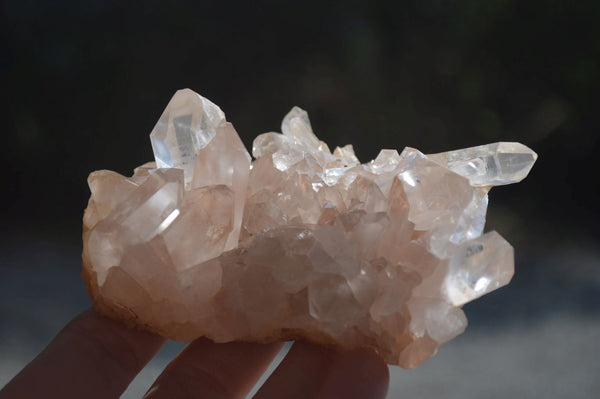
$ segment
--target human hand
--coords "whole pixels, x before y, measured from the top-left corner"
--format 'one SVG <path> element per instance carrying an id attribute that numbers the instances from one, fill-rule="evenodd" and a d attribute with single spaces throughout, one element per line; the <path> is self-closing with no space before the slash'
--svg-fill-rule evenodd
<path id="1" fill-rule="evenodd" d="M 165 342 L 163 338 L 153 334 L 129 328 L 89 310 L 78 316 L 65 327 L 43 351 L 0 391 L 0 399 L 27 398 L 72 398 L 103 399 L 120 397 L 132 380 L 151 359 Z M 342 353 L 303 342 L 296 342 L 280 364 L 254 397 L 258 399 L 283 398 L 384 398 L 387 392 L 389 376 L 387 366 L 375 353 L 365 350 Z M 261 344 L 249 343 L 236 343 L 217 344 L 205 339 L 198 339 L 187 346 L 165 369 L 145 395 L 143 399 L 178 398 L 244 398 L 282 347 L 282 343 Z"/>

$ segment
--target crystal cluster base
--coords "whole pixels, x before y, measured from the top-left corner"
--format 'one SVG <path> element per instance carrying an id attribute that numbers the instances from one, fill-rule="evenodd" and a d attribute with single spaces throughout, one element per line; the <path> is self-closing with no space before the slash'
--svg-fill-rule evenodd
<path id="1" fill-rule="evenodd" d="M 83 275 L 96 307 L 102 313 L 177 340 L 189 341 L 204 336 L 217 342 L 303 339 L 338 348 L 372 347 L 390 364 L 413 368 L 432 356 L 440 345 L 461 333 L 467 324 L 461 305 L 508 283 L 513 273 L 513 248 L 496 232 L 483 233 L 490 186 L 518 182 L 527 175 L 538 155 L 519 143 L 498 143 L 427 156 L 410 147 L 401 152 L 384 149 L 375 160 L 361 165 L 350 145 L 332 151 L 314 135 L 306 112 L 296 106 L 284 117 L 281 133 L 264 133 L 253 142 L 254 161 L 219 107 L 190 90 L 180 90 L 174 95 L 150 136 L 156 161 L 137 168 L 131 178 L 106 170 L 93 172 L 88 180 L 92 194 L 84 216 Z"/>

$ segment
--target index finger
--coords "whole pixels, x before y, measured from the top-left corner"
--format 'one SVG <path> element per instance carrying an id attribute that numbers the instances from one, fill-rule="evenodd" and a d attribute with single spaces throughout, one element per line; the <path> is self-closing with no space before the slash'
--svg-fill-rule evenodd
<path id="1" fill-rule="evenodd" d="M 165 342 L 163 338 L 147 332 L 135 330 L 124 325 L 101 316 L 92 310 L 83 313 L 67 324 L 43 351 L 0 391 L 0 399 L 33 397 L 56 398 L 69 398 L 74 397 L 95 399 L 118 398 L 125 390 L 131 381 L 156 353 Z"/>

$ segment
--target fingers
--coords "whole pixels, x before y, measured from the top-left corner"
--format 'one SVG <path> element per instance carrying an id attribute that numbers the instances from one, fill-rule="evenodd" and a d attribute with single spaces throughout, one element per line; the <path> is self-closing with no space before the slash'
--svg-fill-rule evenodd
<path id="1" fill-rule="evenodd" d="M 369 350 L 359 350 L 346 353 L 340 353 L 304 342 L 296 342 L 292 347 L 286 357 L 253 398 L 258 399 L 268 399 L 285 397 L 290 399 L 311 398 L 347 398 L 368 399 L 385 398 L 388 389 L 389 379 L 388 368 L 378 355 Z"/>
<path id="2" fill-rule="evenodd" d="M 296 399 L 315 398 L 330 369 L 336 361 L 337 354 L 333 350 L 299 341 L 297 341 L 292 346 L 287 355 L 269 378 L 253 398 L 262 399 L 280 398 L 284 397 L 287 399 Z"/>
<path id="3" fill-rule="evenodd" d="M 361 349 L 341 355 L 333 366 L 319 393 L 319 398 L 355 398 L 376 399 L 385 398 L 387 394 L 389 382 L 389 371 L 387 366 L 380 357 L 372 351 Z"/>
<path id="4" fill-rule="evenodd" d="M 99 399 L 118 398 L 137 374 L 162 346 L 164 339 L 149 333 L 135 330 L 101 316 L 91 310 L 83 313 L 68 324 L 54 339 L 45 350 L 0 391 L 0 399 L 11 398 L 82 398 Z"/>
<path id="5" fill-rule="evenodd" d="M 134 330 L 100 316 L 93 311 L 87 311 L 68 324 L 38 357 L 0 391 L 0 399 L 23 397 L 66 398 L 74 397 L 97 398 L 118 398 L 135 376 L 163 345 L 164 339 L 149 333 Z M 384 398 L 388 388 L 389 376 L 387 366 L 375 353 L 365 350 L 342 353 L 297 341 L 279 366 L 255 396 L 260 399 L 281 398 Z M 283 343 L 265 344 L 235 343 L 217 344 L 201 338 L 191 344 L 165 369 L 145 396 L 146 399 L 201 397 L 210 398 L 230 398 L 243 397 L 247 394 L 281 348 Z"/>
<path id="6" fill-rule="evenodd" d="M 187 346 L 167 367 L 155 382 L 143 399 L 182 398 L 195 398 L 200 397 L 209 399 L 224 398 L 243 398 L 249 392 L 281 348 L 283 343 L 262 344 L 244 343 L 236 343 L 216 344 L 206 339 L 199 339 Z"/>

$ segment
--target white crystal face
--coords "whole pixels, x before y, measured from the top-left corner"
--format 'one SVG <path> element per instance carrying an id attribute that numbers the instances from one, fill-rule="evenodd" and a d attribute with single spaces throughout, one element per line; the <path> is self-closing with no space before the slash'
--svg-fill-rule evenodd
<path id="1" fill-rule="evenodd" d="M 225 120 L 225 116 L 220 108 L 205 98 L 188 89 L 184 89 L 176 92 L 163 113 L 150 135 L 156 162 L 159 168 L 176 168 L 183 169 L 186 184 L 192 182 L 194 163 L 196 152 L 204 148 L 216 136 L 216 130 Z"/>
<path id="2" fill-rule="evenodd" d="M 501 142 L 459 150 L 429 155 L 430 159 L 467 178 L 473 186 L 495 186 L 516 183 L 525 178 L 531 169 L 537 158 L 537 154 L 527 147 L 519 143 Z"/>
<path id="3" fill-rule="evenodd" d="M 314 134 L 306 111 L 295 106 L 282 121 L 282 134 L 269 132 L 254 139 L 252 161 L 232 125 L 217 106 L 188 89 L 177 92 L 150 135 L 156 161 L 137 168 L 130 179 L 109 171 L 93 172 L 88 181 L 92 194 L 84 216 L 84 274 L 98 311 L 132 321 L 171 339 L 192 340 L 203 335 L 220 343 L 236 340 L 261 342 L 302 338 L 343 349 L 372 347 L 389 363 L 413 368 L 434 355 L 438 347 L 462 332 L 467 324 L 461 305 L 508 283 L 514 271 L 512 247 L 497 232 L 483 234 L 490 186 L 518 182 L 529 172 L 537 154 L 519 143 L 498 143 L 427 156 L 415 149 L 382 150 L 376 159 L 361 165 L 350 144 L 333 151 Z"/>
<path id="4" fill-rule="evenodd" d="M 458 174 L 434 162 L 427 156 L 412 148 L 406 148 L 398 158 L 399 171 L 398 176 L 402 182 L 410 204 L 408 219 L 415 224 L 415 229 L 425 232 L 421 239 L 431 252 L 441 258 L 446 258 L 455 250 L 455 246 L 465 241 L 480 236 L 483 231 L 488 200 L 487 189 L 472 186 L 469 180 Z"/>
<path id="5" fill-rule="evenodd" d="M 318 140 L 318 139 L 313 132 L 307 112 L 299 107 L 293 107 L 291 111 L 285 116 L 282 122 L 281 128 L 284 136 L 292 138 L 295 142 L 303 144 L 310 148 L 317 149 L 315 150 L 330 152 L 326 144 Z"/>
<path id="6" fill-rule="evenodd" d="M 460 306 L 509 283 L 514 273 L 514 252 L 512 246 L 496 232 L 489 232 L 477 239 L 471 240 L 458 247 L 448 262 L 448 272 L 444 281 L 443 289 L 448 299 L 453 305 Z"/>

